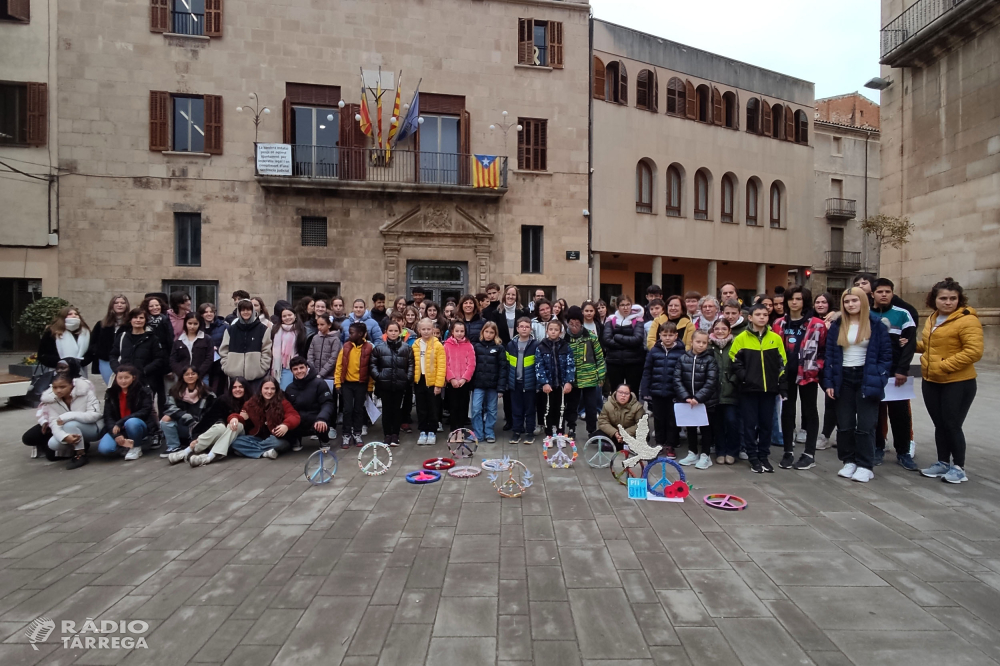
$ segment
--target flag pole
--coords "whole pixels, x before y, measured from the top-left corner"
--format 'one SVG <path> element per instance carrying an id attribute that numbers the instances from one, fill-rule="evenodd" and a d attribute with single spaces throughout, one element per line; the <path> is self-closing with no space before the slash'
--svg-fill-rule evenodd
<path id="1" fill-rule="evenodd" d="M 418 96 L 420 86 L 422 82 L 422 76 L 418 81 L 418 83 L 416 87 L 410 103 L 407 108 L 407 115 L 408 117 L 409 109 L 413 107 L 413 103 L 417 98 L 417 94 Z M 393 142 L 393 149 L 398 142 L 399 131 L 398 130 Z"/>

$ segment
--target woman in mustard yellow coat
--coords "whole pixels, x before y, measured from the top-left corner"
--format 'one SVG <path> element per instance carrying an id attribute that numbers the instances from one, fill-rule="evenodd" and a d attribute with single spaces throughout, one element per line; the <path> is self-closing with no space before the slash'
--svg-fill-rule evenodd
<path id="1" fill-rule="evenodd" d="M 969 480 L 964 471 L 966 443 L 962 426 L 977 392 L 975 364 L 983 355 L 983 335 L 982 326 L 975 310 L 967 305 L 967 298 L 960 284 L 951 278 L 946 278 L 934 285 L 928 295 L 926 305 L 933 311 L 926 321 L 916 349 L 921 353 L 923 401 L 934 424 L 938 462 L 929 468 L 921 470 L 922 475 L 956 484 Z"/>

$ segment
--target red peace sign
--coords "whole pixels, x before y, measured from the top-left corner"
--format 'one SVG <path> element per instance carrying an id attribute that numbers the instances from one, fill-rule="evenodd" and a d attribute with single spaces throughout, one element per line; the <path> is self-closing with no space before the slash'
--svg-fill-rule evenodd
<path id="1" fill-rule="evenodd" d="M 433 470 L 446 470 L 455 466 L 455 460 L 448 458 L 442 458 L 438 458 L 425 460 L 422 466 L 424 469 Z"/>
<path id="2" fill-rule="evenodd" d="M 726 511 L 740 511 L 746 509 L 748 505 L 747 501 L 737 496 L 723 493 L 706 495 L 703 500 L 705 504 L 713 508 Z"/>

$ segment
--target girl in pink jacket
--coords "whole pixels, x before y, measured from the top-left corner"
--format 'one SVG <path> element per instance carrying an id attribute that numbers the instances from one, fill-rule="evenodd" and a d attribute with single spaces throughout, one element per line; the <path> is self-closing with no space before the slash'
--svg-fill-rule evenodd
<path id="1" fill-rule="evenodd" d="M 451 323 L 450 334 L 444 344 L 446 359 L 446 380 L 450 414 L 450 426 L 452 430 L 469 427 L 469 409 L 472 387 L 471 383 L 476 363 L 475 351 L 472 344 L 466 337 L 466 326 L 464 321 L 458 320 Z"/>

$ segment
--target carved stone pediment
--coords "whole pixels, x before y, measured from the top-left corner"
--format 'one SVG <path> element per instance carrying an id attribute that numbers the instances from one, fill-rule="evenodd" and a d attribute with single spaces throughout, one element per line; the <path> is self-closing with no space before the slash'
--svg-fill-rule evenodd
<path id="1" fill-rule="evenodd" d="M 436 202 L 417 205 L 394 220 L 387 221 L 380 229 L 386 243 L 413 242 L 421 244 L 470 246 L 488 243 L 494 235 L 487 226 L 461 207 Z"/>

